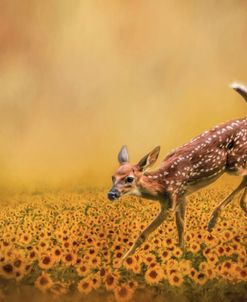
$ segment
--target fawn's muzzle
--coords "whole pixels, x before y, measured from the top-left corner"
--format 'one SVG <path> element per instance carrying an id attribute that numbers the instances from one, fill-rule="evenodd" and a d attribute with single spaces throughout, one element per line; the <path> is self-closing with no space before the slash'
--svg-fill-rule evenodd
<path id="1" fill-rule="evenodd" d="M 120 195 L 119 191 L 118 191 L 114 189 L 112 189 L 112 190 L 108 192 L 108 199 L 110 200 L 114 200 L 119 198 L 120 196 Z"/>

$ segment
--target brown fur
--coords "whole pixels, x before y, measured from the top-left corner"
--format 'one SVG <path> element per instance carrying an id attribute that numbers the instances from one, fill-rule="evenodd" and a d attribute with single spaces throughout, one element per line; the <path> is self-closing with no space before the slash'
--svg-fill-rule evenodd
<path id="1" fill-rule="evenodd" d="M 239 186 L 224 200 L 220 204 L 215 210 L 212 215 L 208 225 L 210 231 L 216 222 L 221 209 L 229 203 L 237 193 L 244 189 L 244 193 L 240 202 L 242 208 L 247 214 L 247 208 L 244 204 L 247 193 L 247 118 L 243 118 L 239 120 L 234 120 L 218 125 L 211 129 L 206 131 L 182 146 L 176 149 L 166 156 L 157 170 L 150 172 L 145 172 L 157 159 L 160 148 L 157 147 L 139 161 L 135 166 L 128 163 L 128 152 L 126 146 L 123 146 L 119 153 L 118 158 L 121 165 L 113 177 L 113 182 L 112 195 L 116 191 L 118 196 L 126 194 L 136 194 L 151 199 L 157 199 L 160 203 L 160 212 L 151 224 L 144 229 L 131 248 L 125 256 L 132 255 L 153 230 L 159 226 L 165 218 L 167 208 L 170 207 L 176 212 L 176 224 L 178 229 L 179 241 L 180 246 L 183 246 L 183 237 L 185 210 L 185 196 L 213 182 L 224 173 L 229 173 L 244 176 L 243 180 Z M 241 94 L 247 101 L 247 90 L 243 85 L 234 84 L 233 88 Z"/>

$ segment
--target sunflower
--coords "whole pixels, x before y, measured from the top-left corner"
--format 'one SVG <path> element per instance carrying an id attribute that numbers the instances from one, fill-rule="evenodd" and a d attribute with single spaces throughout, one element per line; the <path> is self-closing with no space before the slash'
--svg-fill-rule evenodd
<path id="1" fill-rule="evenodd" d="M 215 265 L 206 261 L 202 261 L 199 266 L 199 270 L 202 271 L 206 271 L 208 269 L 213 269 L 214 266 Z"/>
<path id="2" fill-rule="evenodd" d="M 98 253 L 98 249 L 95 247 L 90 247 L 87 253 L 89 256 L 89 258 L 94 258 Z"/>
<path id="3" fill-rule="evenodd" d="M 166 263 L 166 268 L 169 269 L 177 269 L 179 265 L 179 262 L 178 264 L 177 260 L 170 258 L 172 259 L 169 259 Z"/>
<path id="4" fill-rule="evenodd" d="M 113 244 L 111 248 L 114 252 L 115 253 L 119 252 L 123 252 L 125 248 L 124 247 L 124 246 L 120 244 L 117 242 Z"/>
<path id="5" fill-rule="evenodd" d="M 107 252 L 107 254 L 103 256 L 102 261 L 100 262 L 104 262 L 105 266 L 110 265 L 112 260 L 111 256 L 109 252 Z"/>
<path id="6" fill-rule="evenodd" d="M 14 268 L 13 264 L 9 262 L 10 263 L 2 263 L 0 267 L 0 275 L 4 276 L 7 279 L 13 278 L 14 276 Z"/>
<path id="7" fill-rule="evenodd" d="M 208 257 L 206 256 L 212 252 L 212 249 L 210 248 L 205 248 L 202 253 L 204 253 L 202 254 L 206 257 Z"/>
<path id="8" fill-rule="evenodd" d="M 32 261 L 33 261 L 38 258 L 38 253 L 34 250 L 33 250 L 29 252 L 27 258 Z"/>
<path id="9" fill-rule="evenodd" d="M 236 263 L 232 263 L 234 262 L 228 260 L 228 261 L 223 262 L 221 265 L 222 269 L 221 270 L 221 274 L 222 274 L 229 277 L 230 276 L 234 275 L 233 270 L 234 264 Z"/>
<path id="10" fill-rule="evenodd" d="M 155 255 L 154 255 L 150 253 L 148 254 L 143 258 L 143 262 L 147 265 L 148 265 L 156 260 L 156 259 Z"/>
<path id="11" fill-rule="evenodd" d="M 215 246 L 218 242 L 217 238 L 211 233 L 206 233 L 204 236 L 204 243 L 205 243 L 207 247 L 211 247 Z"/>
<path id="12" fill-rule="evenodd" d="M 223 256 L 225 254 L 225 250 L 224 246 L 220 245 L 219 244 L 216 248 L 215 252 L 218 257 Z"/>
<path id="13" fill-rule="evenodd" d="M 42 272 L 40 276 L 36 279 L 35 283 L 35 287 L 44 292 L 45 292 L 51 288 L 53 284 L 53 282 L 51 278 L 48 273 Z"/>
<path id="14" fill-rule="evenodd" d="M 122 259 L 123 253 L 119 251 L 112 257 L 114 257 L 112 262 L 112 266 L 115 268 L 120 268 L 122 265 Z"/>
<path id="15" fill-rule="evenodd" d="M 242 268 L 239 272 L 239 279 L 245 281 L 247 280 L 247 268 Z"/>
<path id="16" fill-rule="evenodd" d="M 49 243 L 47 241 L 43 240 L 41 240 L 40 242 L 39 240 L 37 247 L 40 252 L 46 252 L 47 248 L 49 247 Z"/>
<path id="17" fill-rule="evenodd" d="M 239 263 L 245 265 L 246 263 L 246 255 L 243 257 L 239 256 L 238 259 Z"/>
<path id="18" fill-rule="evenodd" d="M 222 232 L 222 236 L 224 241 L 229 241 L 234 237 L 234 233 L 232 231 L 228 230 Z"/>
<path id="19" fill-rule="evenodd" d="M 62 250 L 57 246 L 53 248 L 51 252 L 51 256 L 56 262 L 61 260 L 62 256 Z"/>
<path id="20" fill-rule="evenodd" d="M 100 266 L 101 262 L 101 258 L 98 256 L 96 255 L 90 259 L 90 264 L 92 268 L 96 268 Z"/>
<path id="21" fill-rule="evenodd" d="M 128 282 L 128 286 L 133 289 L 134 289 L 138 287 L 138 282 L 136 281 L 132 281 L 134 280 Z"/>
<path id="22" fill-rule="evenodd" d="M 72 266 L 76 263 L 77 257 L 76 259 L 76 254 L 73 252 L 67 252 L 63 254 L 62 255 L 62 259 L 63 263 L 67 266 Z"/>
<path id="23" fill-rule="evenodd" d="M 99 275 L 102 281 L 105 281 L 106 276 L 108 272 L 108 269 L 105 267 L 101 267 L 99 271 Z"/>
<path id="24" fill-rule="evenodd" d="M 179 264 L 179 268 L 180 272 L 186 275 L 189 274 L 190 271 L 192 267 L 192 264 L 190 260 L 189 260 L 184 259 L 180 261 Z"/>
<path id="25" fill-rule="evenodd" d="M 189 276 L 193 281 L 195 277 L 198 272 L 192 267 L 189 272 L 188 276 Z"/>
<path id="26" fill-rule="evenodd" d="M 118 280 L 119 275 L 118 277 L 117 275 L 112 273 L 113 272 L 108 272 L 107 274 L 106 272 L 105 281 L 105 286 L 108 291 L 110 291 L 114 289 L 117 286 Z"/>
<path id="27" fill-rule="evenodd" d="M 165 247 L 169 249 L 172 248 L 174 248 L 176 243 L 174 239 L 170 237 L 168 238 L 166 238 L 164 242 Z"/>
<path id="28" fill-rule="evenodd" d="M 227 245 L 226 247 L 225 245 L 225 255 L 230 256 L 233 254 L 233 250 L 231 246 Z"/>
<path id="29" fill-rule="evenodd" d="M 143 247 L 141 247 L 142 250 L 146 252 L 149 252 L 152 248 L 151 244 L 150 244 L 147 242 L 143 244 Z"/>
<path id="30" fill-rule="evenodd" d="M 13 261 L 13 265 L 15 269 L 24 270 L 24 268 L 26 264 L 26 262 L 23 257 L 17 256 Z"/>
<path id="31" fill-rule="evenodd" d="M 11 261 L 12 261 L 12 258 L 15 257 L 15 251 L 17 250 L 15 250 L 9 246 L 8 247 L 7 249 L 6 249 L 4 254 L 6 258 L 6 260 Z"/>
<path id="32" fill-rule="evenodd" d="M 122 284 L 114 289 L 114 295 L 116 299 L 117 302 L 126 302 L 132 299 L 134 292 L 132 288 L 131 288 L 126 284 Z"/>
<path id="33" fill-rule="evenodd" d="M 170 259 L 172 255 L 171 251 L 167 250 L 165 250 L 161 252 L 160 256 L 163 263 L 164 263 L 169 259 Z"/>
<path id="34" fill-rule="evenodd" d="M 166 274 L 169 275 L 179 272 L 179 271 L 178 267 L 170 268 L 172 267 L 169 268 L 168 266 L 166 269 Z"/>
<path id="35" fill-rule="evenodd" d="M 15 269 L 14 273 L 15 275 L 15 279 L 16 281 L 20 281 L 24 276 L 25 274 L 24 270 L 19 269 Z"/>
<path id="36" fill-rule="evenodd" d="M 30 233 L 25 233 L 27 232 L 23 233 L 22 233 L 19 238 L 19 242 L 22 244 L 26 244 L 30 243 L 30 242 L 32 239 L 32 237 Z"/>
<path id="37" fill-rule="evenodd" d="M 38 263 L 40 268 L 43 269 L 50 269 L 54 264 L 54 258 L 53 260 L 51 256 L 47 254 L 48 255 L 44 255 L 40 258 Z"/>
<path id="38" fill-rule="evenodd" d="M 215 267 L 215 273 L 220 276 L 221 274 L 222 276 L 222 266 L 223 265 L 219 264 Z"/>
<path id="39" fill-rule="evenodd" d="M 92 291 L 93 287 L 92 283 L 90 279 L 83 279 L 80 281 L 79 282 L 77 286 L 78 291 L 83 294 L 87 295 Z"/>
<path id="40" fill-rule="evenodd" d="M 126 269 L 133 269 L 134 267 L 137 263 L 137 261 L 135 257 L 133 256 L 128 256 L 130 257 L 126 258 L 123 264 Z"/>
<path id="41" fill-rule="evenodd" d="M 167 278 L 170 285 L 179 287 L 183 282 L 184 281 L 181 273 L 177 272 L 174 272 L 176 273 L 173 273 L 169 275 L 168 276 Z"/>
<path id="42" fill-rule="evenodd" d="M 162 268 L 157 265 L 157 266 L 146 269 L 148 270 L 145 273 L 145 281 L 149 284 L 156 284 L 160 282 L 164 277 L 164 273 L 162 269 Z"/>
<path id="43" fill-rule="evenodd" d="M 205 269 L 205 273 L 207 274 L 209 280 L 210 279 L 214 279 L 216 276 L 215 270 L 213 268 L 209 267 Z"/>
<path id="44" fill-rule="evenodd" d="M 131 269 L 133 272 L 137 274 L 141 272 L 141 264 L 137 262 Z"/>
<path id="45" fill-rule="evenodd" d="M 213 265 L 217 263 L 218 261 L 218 257 L 216 253 L 212 252 L 211 253 L 206 256 L 208 257 L 206 257 L 209 264 Z"/>
<path id="46" fill-rule="evenodd" d="M 99 272 L 96 273 L 90 276 L 91 282 L 92 282 L 92 286 L 94 289 L 98 289 L 101 285 L 102 284 L 101 279 Z"/>
<path id="47" fill-rule="evenodd" d="M 190 251 L 194 254 L 198 253 L 200 250 L 200 246 L 197 242 L 193 242 L 189 244 L 188 249 Z"/>
<path id="48" fill-rule="evenodd" d="M 77 266 L 76 270 L 78 275 L 82 277 L 84 277 L 88 275 L 91 269 L 90 266 L 89 266 L 84 263 L 80 264 L 79 266 Z"/>
<path id="49" fill-rule="evenodd" d="M 200 285 L 204 285 L 208 280 L 208 277 L 206 273 L 204 272 L 197 272 L 197 275 L 196 273 L 193 279 L 196 283 Z"/>
<path id="50" fill-rule="evenodd" d="M 153 235 L 155 236 L 153 242 L 153 247 L 155 250 L 159 248 L 163 245 L 163 241 L 157 238 L 157 235 Z"/>
<path id="51" fill-rule="evenodd" d="M 183 254 L 183 252 L 181 248 L 177 247 L 175 247 L 172 252 L 172 255 L 176 257 L 176 258 L 180 258 Z"/>

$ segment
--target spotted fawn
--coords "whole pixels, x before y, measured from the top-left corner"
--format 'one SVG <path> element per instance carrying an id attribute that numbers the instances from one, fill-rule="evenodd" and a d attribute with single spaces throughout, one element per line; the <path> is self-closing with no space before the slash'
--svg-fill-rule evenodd
<path id="1" fill-rule="evenodd" d="M 241 208 L 247 213 L 247 208 L 245 202 L 247 193 L 247 118 L 241 118 L 218 125 L 211 129 L 204 132 L 187 143 L 177 148 L 167 155 L 161 163 L 160 167 L 153 171 L 145 171 L 156 162 L 161 148 L 158 146 L 140 160 L 137 164 L 133 165 L 129 163 L 129 156 L 126 146 L 122 147 L 118 155 L 118 159 L 120 166 L 112 177 L 113 185 L 107 196 L 111 200 L 117 200 L 120 196 L 129 194 L 141 196 L 148 199 L 160 201 L 160 211 L 156 217 L 140 234 L 123 258 L 124 259 L 133 254 L 154 230 L 160 226 L 165 219 L 169 208 L 175 212 L 176 225 L 178 231 L 179 245 L 184 248 L 184 240 L 183 238 L 186 196 L 207 185 L 217 180 L 222 174 L 227 173 L 234 175 L 242 175 L 242 180 L 238 187 L 216 207 L 211 216 L 208 225 L 208 231 L 212 230 L 222 209 L 229 204 L 237 193 L 243 191 L 240 201 Z M 234 83 L 230 86 L 236 91 L 247 101 L 247 87 L 238 83 Z"/>

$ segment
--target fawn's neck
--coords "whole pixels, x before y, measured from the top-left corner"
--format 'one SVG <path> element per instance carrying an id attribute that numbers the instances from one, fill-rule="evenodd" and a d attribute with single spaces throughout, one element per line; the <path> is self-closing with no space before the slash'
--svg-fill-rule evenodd
<path id="1" fill-rule="evenodd" d="M 157 171 L 147 172 L 143 173 L 138 183 L 140 191 L 143 197 L 150 199 L 158 199 L 166 193 L 166 189 L 165 184 L 159 176 L 159 170 L 155 170 Z"/>

